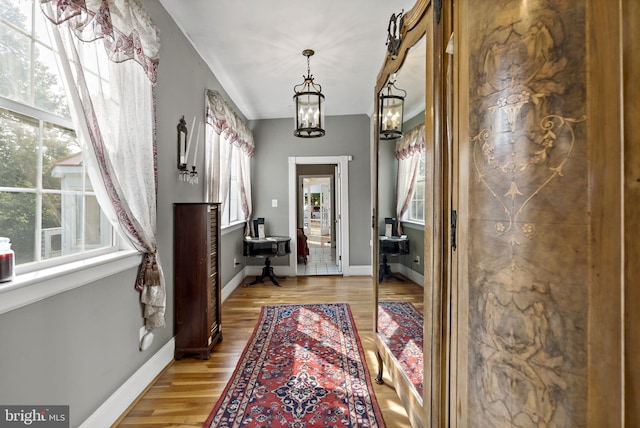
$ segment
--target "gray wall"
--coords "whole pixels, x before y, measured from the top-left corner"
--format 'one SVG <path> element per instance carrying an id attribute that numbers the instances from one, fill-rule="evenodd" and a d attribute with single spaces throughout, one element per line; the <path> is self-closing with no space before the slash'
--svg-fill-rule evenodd
<path id="1" fill-rule="evenodd" d="M 203 201 L 205 184 L 191 186 L 176 179 L 176 125 L 181 116 L 185 116 L 189 126 L 194 115 L 203 121 L 205 89 L 216 89 L 225 94 L 216 78 L 159 3 L 154 0 L 141 0 L 160 31 L 161 43 L 157 90 L 157 118 L 159 185 L 158 206 L 158 246 L 167 284 L 167 328 L 156 329 L 154 343 L 144 352 L 138 351 L 138 331 L 143 324 L 138 294 L 134 289 L 136 268 L 7 313 L 0 316 L 0 404 L 70 404 L 71 426 L 77 426 L 87 418 L 138 369 L 173 337 L 173 203 Z M 242 263 L 241 230 L 222 236 L 222 279 L 224 284 L 244 266 L 232 269 L 234 256 Z M 198 171 L 203 175 L 204 146 L 200 145 Z"/>
<path id="2" fill-rule="evenodd" d="M 326 133 L 324 137 L 307 139 L 294 137 L 291 118 L 255 121 L 253 131 L 256 142 L 252 175 L 253 209 L 254 217 L 265 217 L 269 235 L 288 235 L 289 200 L 288 179 L 288 156 L 331 156 L 352 155 L 353 159 L 349 164 L 349 211 L 350 266 L 371 266 L 370 229 L 371 210 L 370 183 L 371 178 L 370 163 L 370 118 L 365 115 L 326 116 Z M 286 258 L 280 256 L 273 264 L 288 264 Z M 248 263 L 262 265 L 263 261 L 249 259 Z M 272 199 L 278 199 L 278 208 L 272 208 Z"/>
<path id="3" fill-rule="evenodd" d="M 396 217 L 396 205 L 395 201 L 397 174 L 398 163 L 395 157 L 395 145 L 397 140 L 380 140 L 378 151 L 378 211 L 378 235 L 384 234 L 385 227 L 384 222 L 385 217 Z"/>

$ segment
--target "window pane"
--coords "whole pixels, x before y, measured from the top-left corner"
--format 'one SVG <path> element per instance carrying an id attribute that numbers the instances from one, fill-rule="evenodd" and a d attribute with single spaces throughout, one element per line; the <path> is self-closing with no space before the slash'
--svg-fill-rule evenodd
<path id="1" fill-rule="evenodd" d="M 36 10 L 34 24 L 35 25 L 34 32 L 36 37 L 38 41 L 51 48 L 55 44 L 52 39 L 48 26 L 49 28 L 50 23 L 41 10 L 41 6 L 38 4 L 36 4 Z"/>
<path id="2" fill-rule="evenodd" d="M 0 64 L 2 64 L 2 71 L 0 74 L 0 95 L 19 102 L 30 104 L 30 88 L 31 62 L 30 58 L 31 44 L 30 39 L 7 25 L 0 23 Z"/>
<path id="3" fill-rule="evenodd" d="M 409 220 L 421 223 L 424 223 L 424 210 L 425 176 L 425 170 L 424 153 L 420 153 L 420 158 L 415 185 L 414 184 L 415 190 L 413 194 L 409 209 L 406 218 Z"/>
<path id="4" fill-rule="evenodd" d="M 61 224 L 64 220 L 61 215 L 63 202 L 65 202 L 60 194 L 44 194 L 42 200 L 42 225 L 40 245 L 41 245 L 41 256 L 43 260 L 63 255 L 64 240 L 63 237 L 66 225 Z M 68 197 L 65 194 L 65 199 Z"/>
<path id="5" fill-rule="evenodd" d="M 87 250 L 110 246 L 112 242 L 111 226 L 106 218 L 102 213 L 96 197 L 88 194 L 85 198 L 85 229 L 84 243 Z"/>
<path id="6" fill-rule="evenodd" d="M 81 152 L 74 132 L 70 130 L 49 124 L 45 124 L 43 135 L 43 161 L 42 184 L 44 189 L 70 190 L 83 191 L 83 161 Z"/>
<path id="7" fill-rule="evenodd" d="M 416 219 L 423 221 L 424 219 L 424 203 L 423 201 L 419 201 L 417 202 L 416 203 Z"/>
<path id="8" fill-rule="evenodd" d="M 418 180 L 416 183 L 415 192 L 413 196 L 413 200 L 420 201 L 424 200 L 425 185 L 424 180 Z"/>
<path id="9" fill-rule="evenodd" d="M 229 218 L 230 222 L 238 221 L 238 214 L 239 194 L 237 174 L 238 172 L 238 149 L 234 146 L 232 150 L 230 187 L 229 192 L 229 208 L 230 206 Z"/>
<path id="10" fill-rule="evenodd" d="M 16 265 L 31 262 L 35 260 L 34 235 L 36 220 L 36 197 L 35 193 L 20 193 L 0 192 L 0 227 L 1 235 L 10 238 L 16 259 Z"/>
<path id="11" fill-rule="evenodd" d="M 28 188 L 35 188 L 37 184 L 38 135 L 38 121 L 0 108 L 0 166 L 0 186 L 5 187 Z"/>
<path id="12" fill-rule="evenodd" d="M 32 1 L 16 0 L 0 0 L 0 18 L 12 23 L 13 24 L 28 32 L 31 31 Z"/>
<path id="13" fill-rule="evenodd" d="M 34 101 L 35 106 L 42 109 L 56 114 L 62 117 L 70 118 L 69 110 L 66 99 L 66 94 L 63 84 L 59 75 L 54 52 L 50 49 L 37 43 L 36 48 Z"/>
<path id="14" fill-rule="evenodd" d="M 425 157 L 424 153 L 421 153 L 421 154 L 418 171 L 418 179 L 424 179 L 425 175 Z"/>

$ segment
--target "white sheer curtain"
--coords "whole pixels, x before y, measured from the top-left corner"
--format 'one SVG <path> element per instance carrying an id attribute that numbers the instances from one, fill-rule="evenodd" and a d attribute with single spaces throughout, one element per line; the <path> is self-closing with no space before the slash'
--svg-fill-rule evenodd
<path id="1" fill-rule="evenodd" d="M 245 233 L 250 235 L 250 227 L 249 222 L 252 214 L 251 187 L 251 162 L 250 155 L 243 151 L 239 158 L 240 175 L 239 179 L 240 189 L 240 194 L 241 208 L 247 223 Z"/>
<path id="2" fill-rule="evenodd" d="M 158 31 L 145 11 L 137 0 L 41 0 L 43 12 L 54 25 L 52 30 L 59 51 L 74 122 L 92 183 L 101 207 L 114 226 L 144 257 L 135 286 L 139 290 L 147 328 L 152 329 L 165 326 L 164 316 L 166 299 L 164 278 L 157 251 L 156 218 L 157 176 L 155 126 L 155 87 L 159 45 Z"/>
<path id="3" fill-rule="evenodd" d="M 241 207 L 248 225 L 252 211 L 251 194 L 251 166 L 250 159 L 254 150 L 253 135 L 227 102 L 222 97 L 218 91 L 212 90 L 207 90 L 206 95 L 205 129 L 206 159 L 206 169 L 207 197 L 209 202 L 222 202 L 221 211 L 225 210 L 229 192 L 232 151 L 236 149 L 238 157 L 240 194 Z"/>
<path id="4" fill-rule="evenodd" d="M 396 213 L 398 229 L 398 233 L 402 233 L 401 219 L 407 211 L 411 202 L 415 189 L 415 185 L 419 169 L 420 159 L 425 147 L 425 125 L 421 124 L 413 128 L 404 134 L 396 143 L 396 147 L 395 152 L 398 163 L 396 187 Z"/>

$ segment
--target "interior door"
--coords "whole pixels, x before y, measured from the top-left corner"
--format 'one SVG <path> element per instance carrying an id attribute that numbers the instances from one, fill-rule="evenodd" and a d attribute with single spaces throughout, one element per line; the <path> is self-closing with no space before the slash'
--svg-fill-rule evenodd
<path id="1" fill-rule="evenodd" d="M 342 271 L 342 243 L 341 228 L 341 188 L 342 186 L 339 168 L 337 164 L 334 168 L 334 228 L 336 256 L 335 261 L 339 271 Z"/>
<path id="2" fill-rule="evenodd" d="M 332 214 L 331 182 L 331 178 L 329 176 L 328 180 L 321 180 L 320 187 L 321 199 L 320 203 L 321 221 L 320 228 L 321 226 L 321 235 L 332 236 L 332 226 L 331 222 Z M 327 243 L 324 241 L 323 245 Z"/>

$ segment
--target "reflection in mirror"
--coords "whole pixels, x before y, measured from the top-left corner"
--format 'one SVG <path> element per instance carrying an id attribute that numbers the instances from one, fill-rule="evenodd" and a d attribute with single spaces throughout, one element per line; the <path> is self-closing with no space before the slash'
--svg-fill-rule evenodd
<path id="1" fill-rule="evenodd" d="M 382 140 L 389 140 L 396 139 L 402 136 L 403 126 L 403 116 L 404 100 L 406 96 L 406 91 L 395 86 L 396 77 L 395 72 L 389 79 L 385 90 L 380 93 L 380 133 L 379 138 Z"/>
<path id="2" fill-rule="evenodd" d="M 404 101 L 404 121 L 400 128 L 403 132 L 401 137 L 391 141 L 380 138 L 378 148 L 378 243 L 380 263 L 378 267 L 378 335 L 419 399 L 422 400 L 424 364 L 423 352 L 424 268 L 424 188 L 425 172 L 424 168 L 425 122 L 426 43 L 424 37 L 411 48 L 402 66 L 395 75 L 396 85 L 407 91 Z"/>

